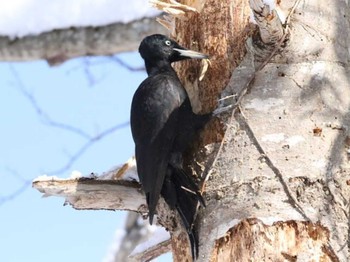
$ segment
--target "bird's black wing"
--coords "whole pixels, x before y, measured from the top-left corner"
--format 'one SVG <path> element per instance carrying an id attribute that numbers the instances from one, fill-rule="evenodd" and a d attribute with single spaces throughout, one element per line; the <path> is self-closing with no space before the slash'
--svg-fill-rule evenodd
<path id="1" fill-rule="evenodd" d="M 163 184 L 173 145 L 177 130 L 178 116 L 179 108 L 185 99 L 186 94 L 177 78 L 167 75 L 156 75 L 148 78 L 142 83 L 136 92 L 133 99 L 131 111 L 131 128 L 136 147 L 136 159 L 139 178 L 146 195 L 150 217 L 150 222 L 152 222 L 155 210 Z"/>

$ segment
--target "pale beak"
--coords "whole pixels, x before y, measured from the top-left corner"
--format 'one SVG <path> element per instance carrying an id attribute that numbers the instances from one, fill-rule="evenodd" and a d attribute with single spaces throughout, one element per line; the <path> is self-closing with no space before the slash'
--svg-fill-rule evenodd
<path id="1" fill-rule="evenodd" d="M 191 50 L 185 49 L 174 48 L 172 49 L 179 53 L 178 54 L 178 55 L 185 58 L 200 59 L 205 59 L 209 58 L 209 56 L 205 54 L 201 53 Z"/>

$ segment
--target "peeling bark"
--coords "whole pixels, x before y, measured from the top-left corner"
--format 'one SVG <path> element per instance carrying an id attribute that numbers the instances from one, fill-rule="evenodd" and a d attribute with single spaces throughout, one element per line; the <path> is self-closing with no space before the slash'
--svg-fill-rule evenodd
<path id="1" fill-rule="evenodd" d="M 259 36 L 263 43 L 272 47 L 276 46 L 283 36 L 284 32 L 280 18 L 277 13 L 276 9 L 271 10 L 271 7 L 263 2 L 263 0 L 250 0 L 249 3 L 254 15 L 254 19 L 258 26 L 259 30 Z"/>
<path id="2" fill-rule="evenodd" d="M 231 1 L 217 1 L 213 0 L 199 1 L 193 1 L 189 0 L 180 2 L 188 5 L 197 7 L 199 13 L 188 12 L 184 17 L 174 18 L 175 26 L 174 37 L 185 46 L 191 49 L 200 51 L 210 55 L 211 65 L 202 81 L 198 81 L 199 71 L 201 66 L 198 61 L 186 61 L 176 64 L 176 68 L 179 76 L 188 92 L 195 111 L 203 113 L 213 111 L 217 105 L 217 98 L 221 92 L 226 86 L 233 70 L 239 63 L 243 57 L 245 50 L 244 46 L 246 39 L 253 27 L 248 23 L 249 7 L 248 2 L 239 0 Z"/>
<path id="3" fill-rule="evenodd" d="M 140 212 L 142 214 L 146 214 L 147 210 L 145 197 L 138 183 L 120 180 L 99 180 L 92 178 L 81 178 L 77 179 L 55 180 L 55 179 L 44 181 L 34 181 L 32 186 L 40 192 L 44 194 L 45 197 L 50 196 L 59 196 L 65 198 L 65 203 L 72 205 L 73 208 L 78 209 L 94 209 L 98 210 L 102 209 L 109 210 L 127 210 Z"/>
<path id="4" fill-rule="evenodd" d="M 265 225 L 261 221 L 254 219 L 249 219 L 241 222 L 233 228 L 228 231 L 225 236 L 217 240 L 212 259 L 214 261 L 287 261 L 293 262 L 300 261 L 324 261 L 335 262 L 339 261 L 334 252 L 328 245 L 329 237 L 329 230 L 317 223 L 289 221 L 275 223 L 269 226 Z"/>
<path id="5" fill-rule="evenodd" d="M 223 103 L 236 104 L 237 95 L 239 100 L 239 110 L 234 111 L 231 119 L 227 124 L 225 136 L 210 171 L 210 178 L 206 184 L 207 209 L 201 210 L 198 221 L 201 228 L 201 239 L 206 239 L 201 248 L 203 261 L 248 261 L 257 254 L 248 248 L 250 244 L 259 249 L 255 241 L 239 240 L 248 244 L 244 248 L 240 246 L 241 256 L 232 253 L 212 258 L 213 254 L 220 254 L 220 244 L 213 249 L 208 239 L 216 239 L 224 237 L 237 221 L 244 221 L 250 218 L 259 218 L 266 224 L 279 221 L 283 225 L 289 221 L 299 224 L 304 220 L 312 226 L 321 225 L 329 234 L 329 238 L 323 238 L 321 246 L 313 248 L 314 255 L 325 259 L 324 261 L 349 261 L 349 211 L 347 207 L 350 196 L 350 190 L 346 182 L 350 178 L 349 160 L 345 142 L 349 134 L 348 128 L 350 99 L 349 88 L 349 54 L 345 42 L 349 40 L 349 16 L 341 16 L 344 12 L 349 14 L 349 8 L 343 1 L 338 1 L 332 5 L 323 4 L 318 1 L 309 1 L 297 7 L 289 33 L 291 37 L 283 50 L 278 45 L 276 55 L 271 60 L 267 52 L 264 60 L 254 52 L 249 53 L 232 75 L 231 81 L 222 96 L 235 95 Z M 277 250 L 274 259 L 261 261 L 297 261 L 312 261 L 311 256 L 302 258 L 306 251 L 300 250 L 293 253 L 286 253 L 284 258 L 277 259 Z M 307 227 L 300 227 L 298 233 L 296 243 L 303 242 L 303 236 L 308 236 Z M 295 2 L 281 1 L 282 9 L 291 10 Z M 252 46 L 262 44 L 251 39 L 248 43 Z M 272 239 L 276 240 L 281 235 L 272 233 Z M 316 23 L 309 27 L 311 16 Z M 232 243 L 227 245 L 229 250 L 237 250 L 237 246 L 230 249 Z M 319 13 L 315 14 L 314 10 L 322 10 L 323 18 Z M 322 52 L 316 52 L 322 47 Z"/>

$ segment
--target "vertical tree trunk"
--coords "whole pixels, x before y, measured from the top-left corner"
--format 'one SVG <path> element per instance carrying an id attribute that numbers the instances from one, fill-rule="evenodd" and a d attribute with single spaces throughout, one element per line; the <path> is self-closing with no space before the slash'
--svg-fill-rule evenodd
<path id="1" fill-rule="evenodd" d="M 228 103 L 235 103 L 235 96 L 248 86 L 250 91 L 242 97 L 239 110 L 234 110 L 232 116 L 223 114 L 219 118 L 226 129 L 222 142 L 209 144 L 203 149 L 207 160 L 202 161 L 204 174 L 209 173 L 209 178 L 205 185 L 205 195 L 208 206 L 198 212 L 197 226 L 200 230 L 200 261 L 349 261 L 348 219 L 349 213 L 348 203 L 350 195 L 348 151 L 350 138 L 348 129 L 350 100 L 349 81 L 349 5 L 344 1 L 322 1 L 312 0 L 305 2 L 280 0 L 278 7 L 286 16 L 295 5 L 289 25 L 291 30 L 283 32 L 288 36 L 270 62 L 268 56 L 275 48 L 264 44 L 257 31 L 248 43 L 249 49 L 246 53 L 245 44 L 251 30 L 248 22 L 250 13 L 248 1 L 238 0 L 222 1 L 206 0 L 198 1 L 184 0 L 180 2 L 197 10 L 187 9 L 184 14 L 173 18 L 175 25 L 171 34 L 185 46 L 211 55 L 211 64 L 202 82 L 198 80 L 200 64 L 192 61 L 177 64 L 177 70 L 191 97 L 191 101 L 198 112 L 207 112 L 214 109 L 220 93 L 235 95 Z M 184 252 L 185 234 L 174 232 L 172 237 L 174 261 L 190 261 L 189 252 Z M 211 125 L 204 136 L 206 145 L 221 136 L 220 125 Z M 277 13 L 267 13 L 271 20 Z M 258 67 L 266 61 L 265 65 L 259 72 Z"/>
<path id="2" fill-rule="evenodd" d="M 247 36 L 250 31 L 251 27 L 248 22 L 250 9 L 247 1 L 236 0 L 232 1 L 224 1 L 208 0 L 194 1 L 188 0 L 181 3 L 196 7 L 198 13 L 193 12 L 189 12 L 183 17 L 175 19 L 175 26 L 174 35 L 178 41 L 191 48 L 191 49 L 200 50 L 210 55 L 210 67 L 202 81 L 198 80 L 200 66 L 198 61 L 185 61 L 176 65 L 178 73 L 191 98 L 194 109 L 198 112 L 206 112 L 213 111 L 217 105 L 217 98 L 221 92 L 227 85 L 233 70 L 239 63 L 242 59 L 245 52 L 245 44 Z"/>

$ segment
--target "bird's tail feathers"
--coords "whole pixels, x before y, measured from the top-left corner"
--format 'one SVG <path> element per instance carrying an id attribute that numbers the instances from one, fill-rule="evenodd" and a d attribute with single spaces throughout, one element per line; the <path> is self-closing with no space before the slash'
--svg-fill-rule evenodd
<path id="1" fill-rule="evenodd" d="M 178 206 L 176 208 L 186 229 L 190 242 L 191 248 L 191 252 L 193 260 L 194 260 L 198 257 L 199 245 L 198 235 L 197 234 L 195 228 L 193 224 L 193 221 L 188 221 L 188 216 L 186 216 L 182 209 Z M 194 214 L 193 218 L 195 216 Z"/>
<path id="2" fill-rule="evenodd" d="M 155 200 L 154 196 L 150 193 L 146 193 L 146 201 L 148 205 L 149 211 L 149 221 L 150 225 L 152 225 L 155 212 L 156 206 L 157 201 Z"/>
<path id="3" fill-rule="evenodd" d="M 176 208 L 180 216 L 184 226 L 185 227 L 190 240 L 192 256 L 195 261 L 198 255 L 198 237 L 194 225 L 194 223 L 199 202 L 205 207 L 205 203 L 203 198 L 199 191 L 199 189 L 192 177 L 187 174 L 183 169 L 179 168 L 169 165 L 169 169 L 163 185 L 162 194 L 168 205 L 172 208 Z"/>

